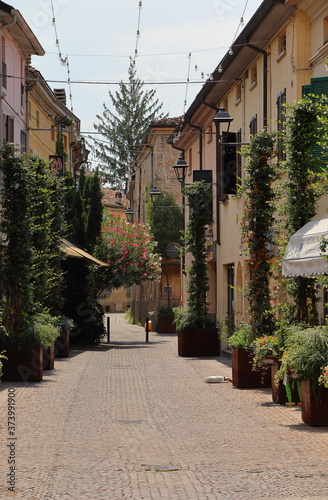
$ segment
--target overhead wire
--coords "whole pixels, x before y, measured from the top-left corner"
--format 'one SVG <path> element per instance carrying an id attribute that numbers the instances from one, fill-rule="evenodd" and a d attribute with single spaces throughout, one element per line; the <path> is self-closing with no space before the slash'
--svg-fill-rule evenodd
<path id="1" fill-rule="evenodd" d="M 69 62 L 68 59 L 68 54 L 64 57 L 62 56 L 62 52 L 61 52 L 59 40 L 56 23 L 53 1 L 54 0 L 51 0 L 51 6 L 53 18 L 52 19 L 52 26 L 53 24 L 55 34 L 56 42 L 55 42 L 58 49 L 58 54 L 61 64 L 67 68 L 67 82 L 69 91 L 69 96 L 71 107 L 71 111 L 73 112 L 72 90 L 71 89 L 70 68 Z"/>

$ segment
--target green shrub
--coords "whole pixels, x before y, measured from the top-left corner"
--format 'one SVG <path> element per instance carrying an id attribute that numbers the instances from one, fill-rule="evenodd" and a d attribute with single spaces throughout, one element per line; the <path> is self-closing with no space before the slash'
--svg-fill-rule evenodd
<path id="1" fill-rule="evenodd" d="M 256 337 L 255 337 L 250 324 L 245 323 L 240 326 L 227 340 L 229 347 L 234 348 L 246 348 L 250 349 Z"/>

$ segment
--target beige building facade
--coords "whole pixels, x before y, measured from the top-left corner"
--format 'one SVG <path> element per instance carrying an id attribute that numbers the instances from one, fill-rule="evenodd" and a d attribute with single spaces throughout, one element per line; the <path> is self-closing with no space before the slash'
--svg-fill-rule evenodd
<path id="1" fill-rule="evenodd" d="M 209 230 L 209 269 L 211 289 L 209 297 L 210 311 L 215 313 L 218 321 L 222 322 L 233 315 L 236 326 L 247 319 L 247 301 L 242 290 L 247 289 L 247 277 L 245 272 L 246 246 L 241 234 L 241 222 L 244 210 L 244 198 L 234 198 L 232 184 L 237 182 L 235 176 L 245 178 L 243 159 L 238 154 L 233 173 L 225 170 L 223 155 L 230 155 L 222 143 L 228 124 L 222 124 L 218 135 L 213 120 L 220 108 L 225 108 L 233 119 L 227 138 L 238 151 L 242 144 L 248 144 L 253 133 L 265 128 L 269 131 L 277 130 L 277 120 L 281 118 L 283 103 L 292 103 L 303 95 L 304 86 L 310 86 L 317 93 L 328 92 L 328 74 L 325 62 L 328 58 L 328 4 L 326 0 L 291 0 L 279 1 L 265 0 L 213 72 L 213 79 L 206 82 L 185 114 L 182 124 L 170 140 L 173 146 L 181 149 L 189 166 L 186 183 L 192 182 L 194 170 L 211 170 L 214 196 L 213 212 L 214 224 Z M 319 216 L 326 212 L 327 199 L 320 201 L 318 209 Z M 272 287 L 278 288 L 278 284 L 273 282 Z M 186 297 L 184 293 L 184 302 L 186 306 Z"/>

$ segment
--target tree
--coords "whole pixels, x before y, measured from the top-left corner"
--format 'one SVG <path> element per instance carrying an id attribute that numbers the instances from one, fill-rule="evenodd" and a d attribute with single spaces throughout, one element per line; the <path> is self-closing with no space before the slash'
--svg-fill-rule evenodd
<path id="1" fill-rule="evenodd" d="M 168 244 L 173 242 L 180 243 L 183 227 L 183 218 L 182 209 L 176 205 L 173 195 L 169 193 L 161 193 L 158 197 L 156 204 L 155 204 L 150 200 L 147 201 L 147 219 L 152 234 L 156 243 L 155 251 L 159 253 L 165 265 L 166 277 L 166 283 L 169 288 L 169 265 L 168 258 L 165 251 Z M 170 307 L 170 293 L 167 297 L 168 303 L 168 307 Z"/>
<path id="2" fill-rule="evenodd" d="M 128 83 L 119 82 L 119 91 L 113 93 L 109 90 L 109 95 L 113 107 L 116 111 L 116 115 L 103 102 L 103 116 L 96 115 L 99 122 L 94 124 L 94 128 L 103 135 L 105 141 L 94 139 L 94 151 L 100 162 L 100 170 L 104 181 L 108 182 L 113 189 L 126 189 L 130 165 L 140 146 L 149 123 L 154 119 L 158 119 L 166 117 L 161 111 L 162 105 L 155 97 L 155 90 L 143 91 L 143 81 L 136 77 L 135 63 L 131 61 L 128 71 L 129 79 Z"/>
<path id="3" fill-rule="evenodd" d="M 90 281 L 92 288 L 92 295 L 99 295 L 105 288 L 110 290 L 124 286 L 130 286 L 133 284 L 138 284 L 147 279 L 158 279 L 160 272 L 160 256 L 154 252 L 155 243 L 147 228 L 140 224 L 133 224 L 128 222 L 121 216 L 110 212 L 104 219 L 101 239 L 95 249 L 95 255 L 100 259 L 108 264 L 108 268 L 94 268 L 92 274 L 92 280 Z"/>
<path id="4" fill-rule="evenodd" d="M 77 326 L 72 332 L 71 339 L 73 343 L 97 343 L 104 333 L 103 311 L 97 302 L 97 298 L 93 295 L 89 282 L 91 278 L 93 264 L 89 264 L 83 259 L 68 259 L 62 263 L 65 274 L 64 306 L 63 310 L 64 314 L 73 319 Z M 101 202 L 102 196 L 100 178 L 97 169 L 92 175 L 85 175 L 85 170 L 81 169 L 79 182 L 78 186 L 70 175 L 66 179 L 66 187 L 65 210 L 68 229 L 67 238 L 81 248 L 92 254 L 99 238 L 101 233 L 103 207 Z"/>

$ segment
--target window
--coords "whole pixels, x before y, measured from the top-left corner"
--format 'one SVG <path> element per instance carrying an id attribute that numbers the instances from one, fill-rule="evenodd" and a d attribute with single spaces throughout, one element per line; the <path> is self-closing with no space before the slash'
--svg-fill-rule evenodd
<path id="1" fill-rule="evenodd" d="M 304 85 L 302 88 L 302 96 L 309 95 L 322 95 L 328 96 L 328 77 L 318 77 L 316 78 L 311 78 L 311 81 L 309 85 Z M 313 145 L 313 154 L 317 157 L 321 157 L 322 161 L 326 163 L 328 159 L 325 152 L 323 155 L 322 147 L 318 145 Z"/>
<path id="2" fill-rule="evenodd" d="M 212 142 L 213 138 L 213 127 L 212 122 L 209 126 L 208 131 L 208 136 L 207 143 L 208 143 Z"/>
<path id="3" fill-rule="evenodd" d="M 222 201 L 226 200 L 228 194 L 236 194 L 236 171 L 237 165 L 236 142 L 236 133 L 232 132 L 222 132 L 222 156 L 221 179 L 221 189 Z"/>
<path id="4" fill-rule="evenodd" d="M 241 144 L 242 136 L 241 129 L 239 129 L 236 134 L 236 140 L 237 144 L 236 147 L 237 154 L 236 155 L 236 160 L 237 164 L 236 169 L 237 178 L 236 180 L 238 185 L 242 184 L 241 183 L 242 175 L 242 158 L 240 153 L 239 155 L 239 153 L 241 149 Z"/>
<path id="5" fill-rule="evenodd" d="M 328 42 L 328 15 L 326 18 L 325 16 L 323 23 L 324 21 L 324 25 L 323 29 L 324 33 L 324 38 L 323 42 L 324 44 Z"/>
<path id="6" fill-rule="evenodd" d="M 278 153 L 278 160 L 282 161 L 286 160 L 286 155 L 284 151 L 284 147 L 282 134 L 285 128 L 286 117 L 284 105 L 286 104 L 286 88 L 278 94 L 276 103 L 277 107 L 277 119 L 278 141 L 277 145 Z"/>
<path id="7" fill-rule="evenodd" d="M 277 63 L 286 53 L 286 31 L 285 31 L 279 35 L 278 40 L 278 54 L 276 59 Z"/>
<path id="8" fill-rule="evenodd" d="M 23 107 L 25 103 L 25 89 L 23 84 L 21 84 L 21 107 Z"/>
<path id="9" fill-rule="evenodd" d="M 6 120 L 5 139 L 6 141 L 11 143 L 14 142 L 14 117 L 12 116 L 7 115 Z"/>
<path id="10" fill-rule="evenodd" d="M 249 126 L 250 130 L 250 135 L 253 135 L 257 133 L 257 114 L 251 118 Z"/>
<path id="11" fill-rule="evenodd" d="M 54 141 L 56 140 L 56 132 L 55 127 L 52 123 L 51 128 L 51 140 Z"/>
<path id="12" fill-rule="evenodd" d="M 36 111 L 36 128 L 39 129 L 40 129 L 40 116 L 39 111 Z"/>
<path id="13" fill-rule="evenodd" d="M 249 88 L 250 90 L 254 88 L 257 84 L 257 64 L 254 64 L 251 68 L 251 83 Z"/>
<path id="14" fill-rule="evenodd" d="M 7 73 L 6 54 L 6 39 L 3 35 L 2 37 L 2 85 L 6 90 L 7 88 Z"/>
<path id="15" fill-rule="evenodd" d="M 234 289 L 235 285 L 234 280 L 235 279 L 234 272 L 234 265 L 230 263 L 227 267 L 227 316 L 228 324 L 233 327 L 234 321 Z"/>
<path id="16" fill-rule="evenodd" d="M 21 153 L 27 153 L 27 134 L 25 130 L 21 130 L 20 135 L 20 146 Z"/>
<path id="17" fill-rule="evenodd" d="M 241 102 L 242 88 L 241 82 L 238 82 L 236 85 L 236 97 L 235 106 L 236 106 Z"/>

